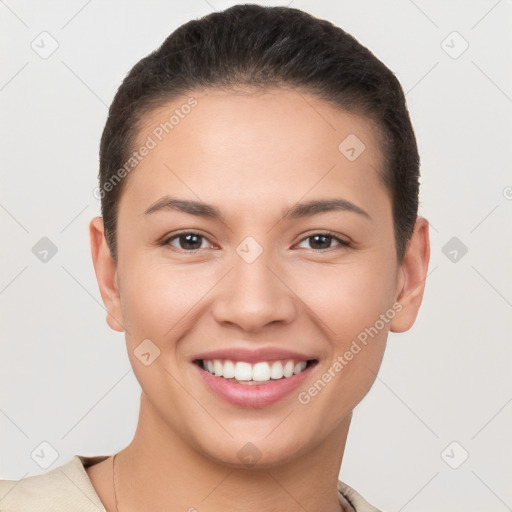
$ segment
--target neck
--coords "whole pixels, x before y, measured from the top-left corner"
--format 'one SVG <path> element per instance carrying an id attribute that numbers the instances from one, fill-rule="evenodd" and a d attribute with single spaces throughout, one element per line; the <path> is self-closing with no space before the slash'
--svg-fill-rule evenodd
<path id="1" fill-rule="evenodd" d="M 336 486 L 351 418 L 350 415 L 342 420 L 330 435 L 311 452 L 284 464 L 266 468 L 233 468 L 208 458 L 191 447 L 165 425 L 142 393 L 139 423 L 132 442 L 117 454 L 115 471 L 116 487 L 119 512 L 130 512 L 138 510 L 168 511 L 213 512 L 232 509 L 234 502 L 242 503 L 245 512 L 262 512 L 279 509 L 298 511 L 311 510 L 321 510 L 327 512 L 339 512 L 341 508 Z"/>

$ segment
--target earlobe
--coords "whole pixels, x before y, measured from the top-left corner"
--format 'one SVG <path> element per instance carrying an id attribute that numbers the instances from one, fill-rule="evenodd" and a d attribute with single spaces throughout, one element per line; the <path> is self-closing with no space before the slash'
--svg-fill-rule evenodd
<path id="1" fill-rule="evenodd" d="M 89 227 L 92 258 L 96 276 L 102 299 L 107 311 L 107 324 L 114 330 L 120 332 L 124 331 L 118 283 L 117 266 L 112 257 L 104 234 L 104 226 L 102 217 L 96 217 L 91 220 Z"/>
<path id="2" fill-rule="evenodd" d="M 390 324 L 390 330 L 393 332 L 403 332 L 409 330 L 414 323 L 416 318 L 422 301 L 430 256 L 429 227 L 428 221 L 422 217 L 418 217 L 414 229 L 413 233 L 408 243 L 403 261 L 401 266 L 399 282 L 397 288 L 398 291 L 396 301 L 400 303 L 402 307 L 399 313 Z"/>

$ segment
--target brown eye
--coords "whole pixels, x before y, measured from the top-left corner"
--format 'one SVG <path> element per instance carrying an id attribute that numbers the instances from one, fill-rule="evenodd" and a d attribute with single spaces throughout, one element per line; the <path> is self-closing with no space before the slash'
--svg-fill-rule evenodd
<path id="1" fill-rule="evenodd" d="M 202 246 L 202 242 L 206 242 L 207 240 L 205 237 L 197 233 L 191 232 L 185 232 L 173 236 L 167 239 L 164 243 L 171 246 L 188 252 L 195 251 L 209 246 L 208 242 L 205 247 Z M 177 240 L 177 244 L 171 243 Z"/>
<path id="2" fill-rule="evenodd" d="M 349 242 L 341 239 L 329 233 L 317 233 L 306 237 L 305 237 L 301 243 L 305 241 L 310 240 L 308 249 L 309 248 L 316 250 L 324 250 L 332 248 L 332 242 L 335 241 L 340 246 L 348 246 Z"/>

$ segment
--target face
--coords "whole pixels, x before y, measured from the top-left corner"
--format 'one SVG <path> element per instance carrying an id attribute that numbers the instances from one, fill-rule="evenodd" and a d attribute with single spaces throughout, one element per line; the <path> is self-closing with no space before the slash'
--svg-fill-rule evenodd
<path id="1" fill-rule="evenodd" d="M 404 271 L 396 256 L 390 195 L 379 177 L 383 161 L 377 133 L 370 122 L 338 110 L 315 97 L 281 89 L 255 94 L 204 90 L 174 101 L 147 116 L 136 147 L 151 147 L 128 177 L 119 204 L 118 229 L 118 262 L 114 272 L 115 285 L 107 301 L 111 327 L 125 330 L 129 357 L 147 404 L 146 414 L 154 415 L 165 429 L 208 458 L 237 466 L 250 455 L 264 467 L 295 459 L 336 433 L 373 383 L 383 355 L 388 331 L 399 321 L 402 305 L 396 303 L 405 284 Z M 164 124 L 176 112 L 171 128 Z"/>

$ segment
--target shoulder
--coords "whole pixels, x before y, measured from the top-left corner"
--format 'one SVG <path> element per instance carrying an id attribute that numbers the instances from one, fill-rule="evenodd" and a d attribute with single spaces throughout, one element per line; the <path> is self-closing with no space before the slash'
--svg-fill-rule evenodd
<path id="1" fill-rule="evenodd" d="M 369 503 L 354 489 L 343 482 L 338 480 L 338 490 L 349 502 L 354 508 L 356 512 L 383 512 L 379 509 L 378 509 Z"/>
<path id="2" fill-rule="evenodd" d="M 105 456 L 88 457 L 75 455 L 66 463 L 42 474 L 25 477 L 18 480 L 0 480 L 0 512 L 7 512 L 58 512 L 106 512 L 92 485 L 84 468 L 84 464 L 89 465 L 104 460 Z"/>

